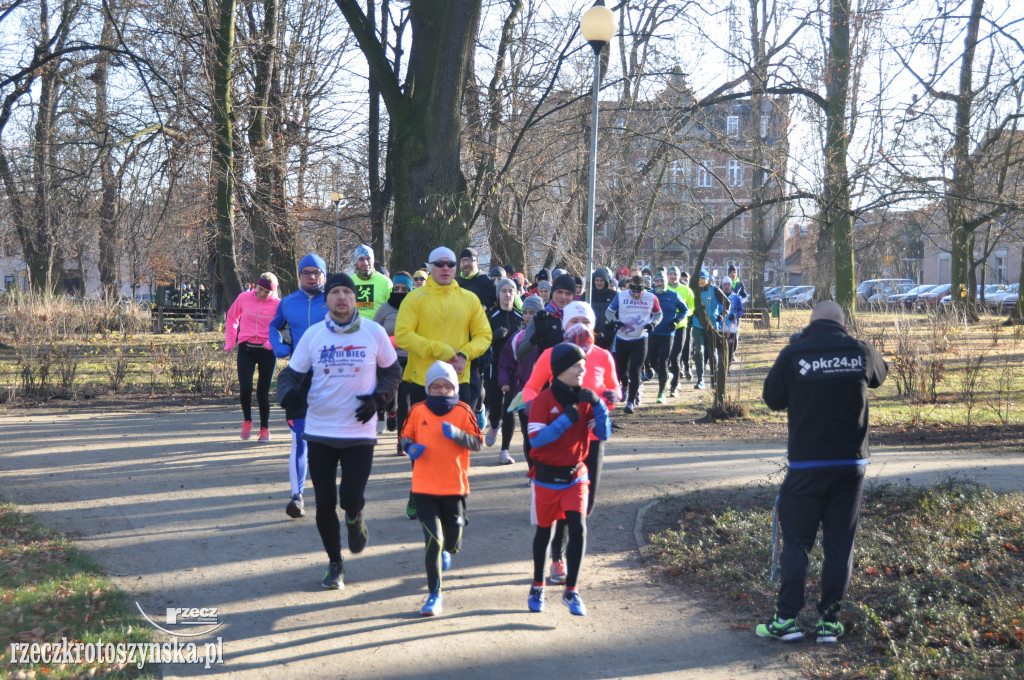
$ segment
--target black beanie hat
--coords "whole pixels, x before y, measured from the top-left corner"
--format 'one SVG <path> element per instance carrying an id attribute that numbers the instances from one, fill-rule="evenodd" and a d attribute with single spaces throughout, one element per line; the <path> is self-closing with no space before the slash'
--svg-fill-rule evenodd
<path id="1" fill-rule="evenodd" d="M 566 290 L 575 294 L 576 288 L 576 282 L 572 276 L 568 274 L 562 274 L 555 278 L 552 284 L 552 290 Z"/>
<path id="2" fill-rule="evenodd" d="M 326 281 L 324 288 L 324 295 L 327 296 L 333 288 L 340 286 L 348 288 L 355 292 L 355 285 L 352 279 L 348 274 L 342 273 L 337 273 L 331 275 Z"/>
<path id="3" fill-rule="evenodd" d="M 536 280 L 540 279 L 541 280 L 549 280 L 550 276 L 549 270 L 546 268 L 541 268 L 537 273 L 534 278 Z"/>
<path id="4" fill-rule="evenodd" d="M 459 259 L 470 257 L 475 260 L 478 258 L 478 254 L 476 250 L 470 247 L 467 247 L 460 252 Z"/>
<path id="5" fill-rule="evenodd" d="M 560 343 L 551 350 L 550 361 L 552 375 L 555 379 L 563 372 L 579 361 L 586 359 L 586 355 L 580 347 L 572 343 Z"/>
<path id="6" fill-rule="evenodd" d="M 506 278 L 506 272 L 502 267 L 498 266 L 492 266 L 489 271 L 488 277 L 495 277 L 501 279 Z"/>

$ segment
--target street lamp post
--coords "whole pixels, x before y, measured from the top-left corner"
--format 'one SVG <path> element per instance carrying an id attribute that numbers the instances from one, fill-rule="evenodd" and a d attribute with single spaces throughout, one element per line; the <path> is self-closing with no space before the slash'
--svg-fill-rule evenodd
<path id="1" fill-rule="evenodd" d="M 598 102 L 600 79 L 600 55 L 603 48 L 610 42 L 616 31 L 615 13 L 605 6 L 605 0 L 596 0 L 595 4 L 582 15 L 580 22 L 580 32 L 594 50 L 594 68 L 592 90 L 592 121 L 590 146 L 587 221 L 587 273 L 585 289 L 585 298 L 588 303 L 592 301 L 595 206 L 597 151 Z"/>
<path id="2" fill-rule="evenodd" d="M 340 201 L 343 195 L 338 191 L 331 191 L 331 199 L 335 207 L 336 248 L 335 269 L 335 273 L 341 272 L 340 247 L 340 223 L 339 219 Z"/>

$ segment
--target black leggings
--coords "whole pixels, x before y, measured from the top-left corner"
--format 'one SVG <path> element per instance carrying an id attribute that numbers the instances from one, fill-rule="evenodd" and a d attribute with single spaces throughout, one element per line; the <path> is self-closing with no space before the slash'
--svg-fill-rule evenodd
<path id="1" fill-rule="evenodd" d="M 586 519 L 581 513 L 573 511 L 567 511 L 565 521 L 568 527 L 569 539 L 567 554 L 567 565 L 566 588 L 572 588 L 576 586 L 586 546 Z M 534 569 L 534 583 L 543 583 L 550 553 L 550 548 L 552 533 L 552 527 L 537 527 L 533 543 Z"/>
<path id="2" fill-rule="evenodd" d="M 620 337 L 616 341 L 615 359 L 617 372 L 621 382 L 628 387 L 627 401 L 635 404 L 637 400 L 637 395 L 641 386 L 640 372 L 646 357 L 648 340 L 646 336 L 644 338 L 633 340 L 624 340 Z"/>
<path id="3" fill-rule="evenodd" d="M 659 393 L 664 392 L 667 384 L 669 359 L 674 337 L 674 335 L 656 335 L 652 334 L 649 338 L 649 357 L 658 377 Z"/>
<path id="4" fill-rule="evenodd" d="M 252 421 L 251 411 L 254 374 L 258 366 L 259 374 L 256 388 L 259 414 L 260 428 L 266 428 L 268 424 L 270 407 L 269 402 L 269 391 L 273 379 L 276 362 L 276 358 L 272 350 L 261 347 L 254 347 L 246 343 L 240 343 L 238 347 L 236 364 L 239 382 L 239 390 L 240 400 L 244 421 Z"/>
<path id="5" fill-rule="evenodd" d="M 533 466 L 533 462 L 530 456 L 532 449 L 528 434 L 528 424 L 529 414 L 526 409 L 521 409 L 517 411 L 520 423 L 520 427 L 523 443 L 524 456 L 525 456 L 528 464 L 528 468 L 532 470 Z"/>
<path id="6" fill-rule="evenodd" d="M 604 441 L 599 440 L 590 440 L 588 455 L 585 462 L 588 470 L 589 484 L 588 494 L 587 517 L 591 516 L 594 506 L 597 492 L 603 468 Z M 568 520 L 557 520 L 555 527 L 551 553 L 554 560 L 561 561 L 566 560 L 566 544 L 568 529 Z"/>
<path id="7" fill-rule="evenodd" d="M 680 358 L 682 361 L 682 365 L 688 371 L 690 367 L 690 325 L 682 328 L 677 328 L 673 337 L 673 341 L 669 357 L 669 369 L 673 376 L 670 389 L 676 389 L 680 379 Z"/>
<path id="8" fill-rule="evenodd" d="M 316 497 L 316 525 L 330 562 L 341 562 L 341 527 L 336 507 L 341 506 L 348 518 L 355 518 L 362 510 L 365 504 L 365 489 L 371 471 L 374 448 L 372 444 L 363 444 L 340 449 L 315 441 L 307 441 L 308 466 Z M 335 486 L 339 464 L 342 469 L 340 486 Z"/>
<path id="9" fill-rule="evenodd" d="M 505 412 L 515 395 L 511 390 L 503 393 L 497 379 L 487 379 L 485 386 L 485 401 L 487 402 L 488 420 L 491 427 L 497 428 L 500 421 L 501 429 L 501 450 L 508 450 L 515 428 L 514 414 Z"/>
<path id="10" fill-rule="evenodd" d="M 464 522 L 462 510 L 464 497 L 460 496 L 442 496 L 413 493 L 418 518 L 424 533 L 425 545 L 425 565 L 429 593 L 439 593 L 442 585 L 442 550 L 455 554 L 460 551 Z"/>

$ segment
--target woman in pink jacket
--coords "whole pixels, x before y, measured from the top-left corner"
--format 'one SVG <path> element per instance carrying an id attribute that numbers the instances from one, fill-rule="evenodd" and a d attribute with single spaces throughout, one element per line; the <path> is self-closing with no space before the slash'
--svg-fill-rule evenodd
<path id="1" fill-rule="evenodd" d="M 610 352 L 596 345 L 594 333 L 595 315 L 591 305 L 582 301 L 572 301 L 562 309 L 562 320 L 564 341 L 580 346 L 587 356 L 586 369 L 581 386 L 591 390 L 603 398 L 609 409 L 613 409 L 621 388 L 617 374 L 614 359 Z M 553 584 L 565 584 L 567 571 L 565 554 L 568 525 L 565 519 L 556 522 L 551 550 L 552 559 L 549 582 Z M 587 516 L 592 513 L 603 466 L 604 442 L 590 432 L 589 452 L 586 461 L 589 477 Z M 542 353 L 534 364 L 530 377 L 523 389 L 523 402 L 531 402 L 552 379 L 551 358 L 552 349 L 548 348 Z"/>
<path id="2" fill-rule="evenodd" d="M 237 364 L 240 400 L 243 414 L 241 440 L 250 439 L 252 426 L 251 408 L 254 374 L 258 366 L 259 374 L 256 388 L 260 422 L 258 441 L 263 442 L 271 441 L 268 427 L 269 413 L 269 392 L 276 364 L 276 358 L 269 341 L 269 326 L 276 313 L 280 300 L 277 293 L 278 279 L 272 272 L 261 274 L 253 290 L 241 293 L 227 312 L 225 323 L 225 352 L 238 347 Z"/>

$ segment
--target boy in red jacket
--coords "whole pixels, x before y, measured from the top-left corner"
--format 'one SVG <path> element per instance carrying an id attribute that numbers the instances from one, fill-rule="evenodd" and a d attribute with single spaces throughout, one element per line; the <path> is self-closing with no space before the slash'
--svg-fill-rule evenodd
<path id="1" fill-rule="evenodd" d="M 420 613 L 424 616 L 436 616 L 442 614 L 441 572 L 449 568 L 452 554 L 459 552 L 464 523 L 463 509 L 465 498 L 469 493 L 468 471 L 470 464 L 470 451 L 480 451 L 482 442 L 475 412 L 458 397 L 458 376 L 450 363 L 437 361 L 426 372 L 427 399 L 412 406 L 404 425 L 399 444 L 414 462 L 412 480 L 412 495 L 426 543 L 425 560 L 429 595 Z"/>
<path id="2" fill-rule="evenodd" d="M 611 429 L 607 406 L 592 390 L 580 388 L 586 369 L 586 355 L 578 345 L 562 343 L 553 348 L 550 355 L 551 373 L 556 379 L 532 401 L 528 428 L 534 465 L 528 474 L 531 478 L 531 520 L 537 527 L 533 543 L 534 573 L 528 601 L 529 611 L 542 612 L 545 606 L 544 580 L 549 558 L 553 525 L 559 520 L 567 520 L 569 536 L 565 590 L 562 601 L 574 615 L 583 616 L 588 613 L 576 587 L 585 549 L 589 478 L 585 462 L 589 451 L 589 435 L 591 430 L 599 440 L 607 440 Z"/>

